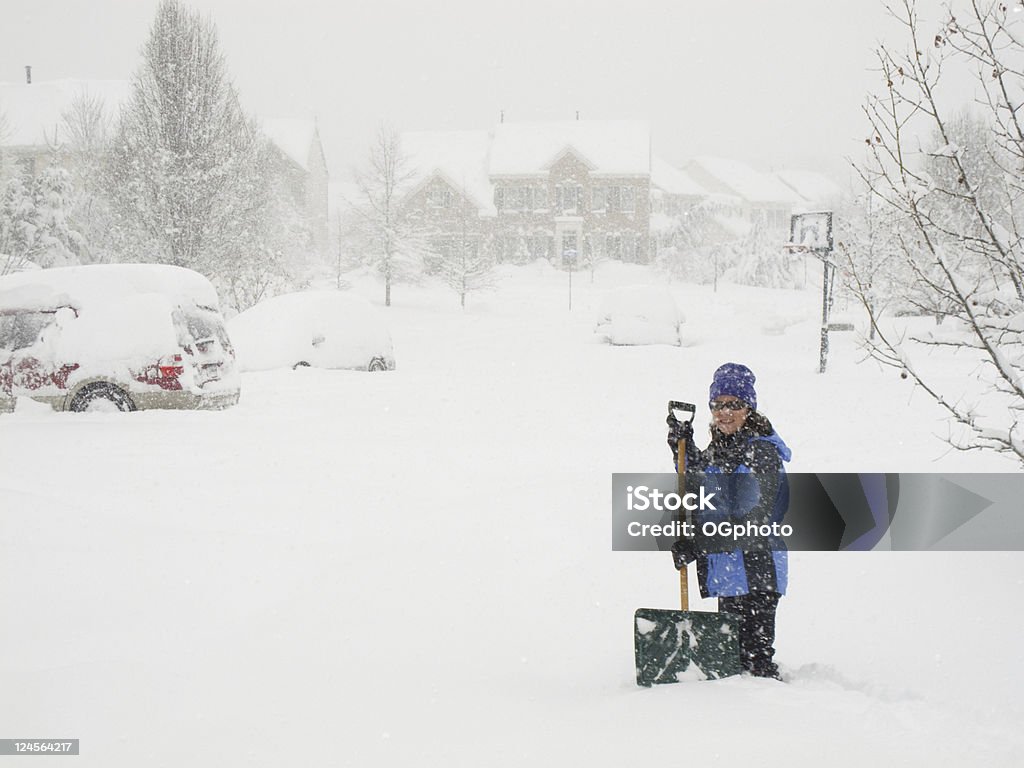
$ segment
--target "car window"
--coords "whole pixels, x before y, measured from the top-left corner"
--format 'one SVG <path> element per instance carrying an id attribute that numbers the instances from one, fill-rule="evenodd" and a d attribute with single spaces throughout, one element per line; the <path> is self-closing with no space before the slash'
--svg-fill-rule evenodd
<path id="1" fill-rule="evenodd" d="M 176 310 L 174 318 L 180 334 L 184 332 L 184 338 L 180 340 L 184 347 L 190 345 L 216 339 L 221 345 L 226 347 L 228 339 L 225 327 L 219 316 L 212 312 L 199 309 Z"/>
<path id="2" fill-rule="evenodd" d="M 9 351 L 14 351 L 30 347 L 39 340 L 41 332 L 53 321 L 54 316 L 53 312 L 18 312 L 16 313 L 0 315 L 0 348 Z"/>

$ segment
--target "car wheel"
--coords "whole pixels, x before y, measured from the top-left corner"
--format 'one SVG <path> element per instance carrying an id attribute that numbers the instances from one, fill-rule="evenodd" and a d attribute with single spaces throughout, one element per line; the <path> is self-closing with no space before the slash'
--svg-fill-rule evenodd
<path id="1" fill-rule="evenodd" d="M 381 358 L 377 357 L 372 359 L 369 364 L 367 369 L 369 372 L 373 372 L 386 371 L 387 367 L 386 362 Z"/>
<path id="2" fill-rule="evenodd" d="M 86 386 L 74 396 L 68 408 L 71 412 L 128 412 L 136 410 L 135 404 L 127 393 L 115 385 L 103 383 Z"/>
<path id="3" fill-rule="evenodd" d="M 293 370 L 297 370 L 301 367 L 310 367 L 310 364 L 306 361 L 299 361 L 293 365 Z"/>

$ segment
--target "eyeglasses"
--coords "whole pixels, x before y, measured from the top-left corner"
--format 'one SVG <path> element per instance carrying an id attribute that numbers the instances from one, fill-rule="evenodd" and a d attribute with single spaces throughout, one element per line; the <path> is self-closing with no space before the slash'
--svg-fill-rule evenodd
<path id="1" fill-rule="evenodd" d="M 748 408 L 748 406 L 743 400 L 733 400 L 729 401 L 709 402 L 709 406 L 712 411 L 726 410 L 737 411 Z"/>

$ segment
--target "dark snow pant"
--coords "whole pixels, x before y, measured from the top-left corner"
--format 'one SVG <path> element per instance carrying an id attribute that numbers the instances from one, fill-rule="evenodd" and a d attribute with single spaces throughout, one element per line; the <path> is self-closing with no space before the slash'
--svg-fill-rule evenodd
<path id="1" fill-rule="evenodd" d="M 745 671 L 755 676 L 779 678 L 778 668 L 773 661 L 774 650 L 776 609 L 781 595 L 775 592 L 752 592 L 745 595 L 719 598 L 719 611 L 737 614 L 740 618 L 740 643 L 741 661 Z"/>

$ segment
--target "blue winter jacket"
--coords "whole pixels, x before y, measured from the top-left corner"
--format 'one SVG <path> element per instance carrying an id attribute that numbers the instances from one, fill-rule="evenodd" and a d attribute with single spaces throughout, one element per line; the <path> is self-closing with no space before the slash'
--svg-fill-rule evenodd
<path id="1" fill-rule="evenodd" d="M 791 451 L 765 419 L 768 434 L 758 434 L 747 425 L 733 436 L 718 435 L 704 452 L 688 445 L 687 456 L 689 485 L 703 484 L 707 493 L 715 493 L 715 510 L 702 510 L 694 513 L 696 528 L 697 573 L 702 597 L 719 597 L 743 595 L 752 592 L 786 592 L 788 579 L 788 554 L 785 541 L 779 537 L 756 535 L 739 538 L 702 535 L 704 523 L 730 523 L 734 530 L 749 523 L 758 526 L 782 523 L 789 504 L 789 487 L 783 463 L 791 460 Z"/>

